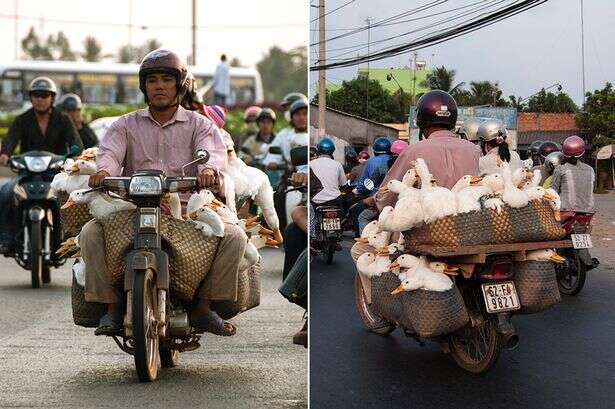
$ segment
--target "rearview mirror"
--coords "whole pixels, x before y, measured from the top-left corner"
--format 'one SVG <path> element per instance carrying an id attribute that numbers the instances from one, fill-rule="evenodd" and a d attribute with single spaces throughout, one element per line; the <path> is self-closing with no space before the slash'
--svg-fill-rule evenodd
<path id="1" fill-rule="evenodd" d="M 208 151 L 204 149 L 200 149 L 195 152 L 194 156 L 194 160 L 183 165 L 182 168 L 182 175 L 184 178 L 185 174 L 185 169 L 191 165 L 207 163 L 210 157 L 210 155 Z"/>
<path id="2" fill-rule="evenodd" d="M 74 145 L 70 145 L 67 153 L 65 156 L 65 158 L 77 155 L 79 152 L 79 148 L 77 145 L 73 144 Z"/>
<path id="3" fill-rule="evenodd" d="M 273 146 L 269 147 L 269 153 L 273 154 L 282 155 L 282 151 L 280 147 L 278 146 Z"/>
<path id="4" fill-rule="evenodd" d="M 308 164 L 308 150 L 307 146 L 294 147 L 290 152 L 291 160 L 292 165 L 296 167 Z"/>

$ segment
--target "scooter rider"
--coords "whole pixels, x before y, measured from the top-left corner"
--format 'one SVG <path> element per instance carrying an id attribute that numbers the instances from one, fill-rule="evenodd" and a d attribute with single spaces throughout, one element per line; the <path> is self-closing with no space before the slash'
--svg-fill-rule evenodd
<path id="1" fill-rule="evenodd" d="M 553 152 L 546 156 L 544 166 L 545 171 L 548 176 L 547 177 L 542 185 L 546 189 L 552 187 L 552 183 L 553 175 L 555 168 L 563 163 L 565 159 L 564 155 L 560 152 Z"/>
<path id="2" fill-rule="evenodd" d="M 539 140 L 537 141 L 532 142 L 528 148 L 528 153 L 531 159 L 532 159 L 533 165 L 531 166 L 538 166 L 542 164 L 542 162 L 539 153 L 539 149 L 543 142 L 543 141 Z"/>
<path id="3" fill-rule="evenodd" d="M 506 141 L 508 134 L 504 125 L 501 121 L 494 119 L 489 119 L 482 123 L 476 132 L 480 142 L 480 147 L 483 154 L 479 161 L 479 170 L 480 174 L 501 173 L 501 169 L 498 165 L 498 161 L 506 162 L 510 164 L 511 172 L 521 167 L 522 165 L 519 155 L 514 150 L 510 150 L 508 143 Z"/>
<path id="4" fill-rule="evenodd" d="M 167 50 L 159 49 L 146 54 L 139 68 L 139 83 L 148 107 L 122 116 L 110 128 L 101 144 L 97 159 L 98 172 L 90 177 L 90 187 L 99 187 L 107 176 L 130 175 L 137 169 L 160 169 L 170 176 L 181 176 L 181 166 L 192 160 L 193 153 L 198 149 L 205 149 L 211 154 L 207 166 L 199 166 L 198 174 L 192 169 L 200 187 L 210 187 L 216 183 L 217 172 L 226 166 L 226 149 L 218 128 L 204 116 L 178 106 L 186 90 L 187 67 L 176 54 Z M 247 238 L 239 226 L 225 225 L 225 236 L 221 239 L 211 268 L 196 295 L 195 304 L 190 312 L 190 323 L 198 331 L 205 331 L 220 335 L 234 335 L 236 327 L 224 321 L 210 309 L 210 301 L 236 300 L 238 265 L 245 249 Z M 116 335 L 122 327 L 122 291 L 110 284 L 111 275 L 106 266 L 104 238 L 101 224 L 93 219 L 84 226 L 80 234 L 80 246 L 86 266 L 86 282 L 85 297 L 87 301 L 109 304 L 107 314 L 101 318 L 96 335 Z"/>
<path id="5" fill-rule="evenodd" d="M 57 93 L 56 85 L 49 77 L 37 77 L 29 84 L 29 94 L 32 107 L 24 113 L 16 117 L 2 143 L 2 147 L 0 151 L 0 166 L 6 166 L 15 149 L 19 144 L 22 153 L 35 150 L 47 151 L 59 155 L 66 155 L 70 146 L 74 145 L 78 147 L 78 154 L 83 148 L 83 144 L 77 130 L 69 118 L 54 107 L 54 100 Z M 13 189 L 20 178 L 14 177 L 0 187 L 0 224 L 2 228 L 0 232 L 0 253 L 6 253 L 11 251 L 16 228 L 13 215 L 15 211 L 13 196 Z"/>
<path id="6" fill-rule="evenodd" d="M 98 145 L 98 138 L 92 129 L 90 128 L 88 124 L 84 123 L 81 114 L 83 106 L 81 99 L 77 94 L 70 93 L 62 96 L 59 103 L 59 106 L 63 113 L 69 116 L 69 117 L 75 126 L 83 143 L 85 149 L 94 147 Z"/>
<path id="7" fill-rule="evenodd" d="M 314 159 L 310 161 L 310 194 L 311 200 L 314 206 L 329 205 L 334 205 L 342 208 L 341 195 L 340 187 L 346 184 L 347 181 L 342 164 L 332 158 L 335 146 L 331 138 L 325 137 L 317 143 L 318 156 Z"/>
<path id="8" fill-rule="evenodd" d="M 541 186 L 545 181 L 549 175 L 549 174 L 545 166 L 546 162 L 546 157 L 552 153 L 561 151 L 561 147 L 556 142 L 550 141 L 545 141 L 539 146 L 538 150 L 538 154 L 540 165 L 534 166 L 531 171 L 540 170 L 541 174 L 541 178 L 540 182 Z"/>
<path id="9" fill-rule="evenodd" d="M 258 126 L 258 132 L 255 134 L 248 137 L 242 146 L 242 150 L 245 150 L 246 157 L 242 159 L 252 166 L 259 166 L 264 157 L 267 155 L 268 144 L 275 138 L 274 127 L 277 118 L 275 112 L 270 108 L 263 108 L 257 117 L 256 122 Z"/>
<path id="10" fill-rule="evenodd" d="M 566 220 L 566 214 L 563 212 L 571 212 L 590 213 L 594 212 L 594 196 L 593 191 L 595 180 L 595 174 L 593 169 L 579 159 L 584 155 L 586 146 L 584 140 L 578 136 L 574 135 L 569 137 L 564 141 L 562 151 L 564 158 L 564 163 L 556 167 L 553 173 L 552 188 L 560 195 L 561 203 L 562 220 Z"/>
<path id="11" fill-rule="evenodd" d="M 480 120 L 476 118 L 466 118 L 463 124 L 458 132 L 461 137 L 475 144 L 479 146 L 480 140 L 477 134 L 479 128 L 481 124 Z"/>
<path id="12" fill-rule="evenodd" d="M 294 101 L 289 108 L 291 129 L 286 128 L 276 135 L 275 139 L 271 142 L 270 147 L 278 147 L 282 150 L 282 155 L 274 154 L 270 153 L 264 158 L 263 163 L 271 170 L 279 170 L 279 164 L 283 162 L 287 166 L 291 164 L 290 155 L 290 150 L 294 147 L 299 146 L 308 145 L 307 124 L 307 108 L 308 106 L 307 99 L 300 98 Z"/>

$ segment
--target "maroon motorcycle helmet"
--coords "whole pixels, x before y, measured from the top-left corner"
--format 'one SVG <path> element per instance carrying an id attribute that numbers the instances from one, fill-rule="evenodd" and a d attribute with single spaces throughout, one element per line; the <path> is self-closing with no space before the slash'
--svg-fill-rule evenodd
<path id="1" fill-rule="evenodd" d="M 540 145 L 538 153 L 543 159 L 550 154 L 554 152 L 558 152 L 562 150 L 561 149 L 560 147 L 557 143 L 550 141 L 545 141 Z"/>
<path id="2" fill-rule="evenodd" d="M 139 68 L 139 87 L 144 95 L 145 103 L 149 102 L 146 92 L 145 85 L 145 80 L 148 74 L 167 73 L 176 77 L 176 84 L 178 101 L 182 101 L 183 98 L 188 89 L 190 81 L 188 74 L 187 66 L 179 56 L 171 51 L 164 49 L 157 49 L 147 54 L 143 59 Z"/>
<path id="3" fill-rule="evenodd" d="M 445 127 L 450 130 L 454 128 L 456 124 L 458 112 L 457 104 L 454 98 L 447 92 L 440 90 L 433 90 L 426 93 L 418 100 L 416 110 L 416 123 L 419 129 L 423 130 L 431 126 L 437 125 Z"/>
<path id="4" fill-rule="evenodd" d="M 576 135 L 572 135 L 565 139 L 563 143 L 563 147 L 562 152 L 566 157 L 573 158 L 579 158 L 583 156 L 585 152 L 586 146 L 585 141 L 580 137 Z"/>

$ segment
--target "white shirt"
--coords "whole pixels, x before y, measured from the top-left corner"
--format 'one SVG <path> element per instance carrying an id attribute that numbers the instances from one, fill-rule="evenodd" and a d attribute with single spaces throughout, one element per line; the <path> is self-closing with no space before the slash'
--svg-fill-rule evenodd
<path id="1" fill-rule="evenodd" d="M 494 146 L 486 155 L 479 157 L 479 173 L 480 175 L 496 173 L 502 173 L 502 168 L 498 167 L 497 164 L 499 156 L 498 155 L 498 148 Z M 512 172 L 521 167 L 522 167 L 522 162 L 517 152 L 510 149 L 511 158 L 509 163 L 511 171 Z"/>
<path id="2" fill-rule="evenodd" d="M 269 145 L 269 147 L 276 146 L 280 148 L 282 152 L 282 155 L 268 153 L 262 162 L 265 166 L 271 163 L 280 163 L 284 162 L 290 165 L 291 161 L 290 151 L 294 148 L 300 146 L 307 146 L 309 142 L 309 135 L 305 132 L 297 132 L 292 128 L 289 127 L 284 129 L 278 133 L 274 139 Z"/>
<path id="3" fill-rule="evenodd" d="M 326 156 L 322 156 L 312 160 L 311 160 L 309 165 L 311 171 L 319 180 L 323 188 L 322 190 L 312 197 L 312 201 L 316 203 L 323 203 L 334 199 L 340 196 L 341 194 L 339 187 L 346 184 L 347 181 L 342 164 Z"/>
<path id="4" fill-rule="evenodd" d="M 213 80 L 213 87 L 215 93 L 227 96 L 230 94 L 230 83 L 229 66 L 224 62 L 220 62 L 216 68 Z"/>

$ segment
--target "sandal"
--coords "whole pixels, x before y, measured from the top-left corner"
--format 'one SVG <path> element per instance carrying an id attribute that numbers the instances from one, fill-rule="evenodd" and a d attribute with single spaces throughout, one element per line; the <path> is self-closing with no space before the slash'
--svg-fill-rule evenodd
<path id="1" fill-rule="evenodd" d="M 108 336 L 121 335 L 122 327 L 122 322 L 117 322 L 107 313 L 100 319 L 98 328 L 94 331 L 96 336 L 103 335 Z"/>
<path id="2" fill-rule="evenodd" d="M 213 311 L 210 311 L 206 314 L 189 320 L 197 333 L 209 332 L 221 336 L 234 336 L 237 328 L 230 323 L 224 321 L 218 314 Z"/>

